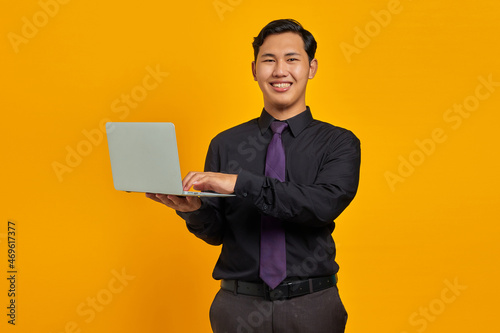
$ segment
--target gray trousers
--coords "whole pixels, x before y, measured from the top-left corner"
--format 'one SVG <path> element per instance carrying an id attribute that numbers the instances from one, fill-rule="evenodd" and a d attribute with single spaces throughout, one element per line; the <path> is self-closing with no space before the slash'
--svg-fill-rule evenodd
<path id="1" fill-rule="evenodd" d="M 236 295 L 232 292 L 221 289 L 216 295 L 210 309 L 210 322 L 214 333 L 344 333 L 347 317 L 347 313 L 340 299 L 337 287 L 335 286 L 325 290 L 306 295 L 285 300 L 269 301 L 260 297 L 248 296 L 240 294 Z"/>

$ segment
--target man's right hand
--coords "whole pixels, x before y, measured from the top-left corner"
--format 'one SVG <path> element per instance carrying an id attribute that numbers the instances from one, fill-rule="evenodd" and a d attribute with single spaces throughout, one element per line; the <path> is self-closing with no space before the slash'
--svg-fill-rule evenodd
<path id="1" fill-rule="evenodd" d="M 146 193 L 146 197 L 147 197 L 157 202 L 162 203 L 171 208 L 181 212 L 192 212 L 198 210 L 201 206 L 201 201 L 199 197 L 193 196 L 181 196 L 161 194 Z"/>

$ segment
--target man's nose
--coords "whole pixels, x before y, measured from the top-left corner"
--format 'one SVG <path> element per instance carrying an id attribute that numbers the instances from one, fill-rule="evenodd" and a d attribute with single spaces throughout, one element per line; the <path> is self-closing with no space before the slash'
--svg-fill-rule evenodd
<path id="1" fill-rule="evenodd" d="M 276 62 L 275 68 L 273 74 L 273 75 L 277 77 L 283 77 L 288 75 L 286 67 L 286 63 L 283 61 L 279 60 L 277 61 Z"/>

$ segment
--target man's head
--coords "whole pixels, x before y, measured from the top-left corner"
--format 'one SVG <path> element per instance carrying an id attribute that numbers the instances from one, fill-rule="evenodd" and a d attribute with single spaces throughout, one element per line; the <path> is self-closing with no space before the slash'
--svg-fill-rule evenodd
<path id="1" fill-rule="evenodd" d="M 298 34 L 302 39 L 304 43 L 304 48 L 308 56 L 310 62 L 315 58 L 315 54 L 317 47 L 317 43 L 314 37 L 309 31 L 304 29 L 300 23 L 295 20 L 291 19 L 281 19 L 273 21 L 268 24 L 262 29 L 257 37 L 255 37 L 253 43 L 252 43 L 254 51 L 254 61 L 256 61 L 260 48 L 264 42 L 266 38 L 270 35 L 283 33 L 288 32 L 292 32 Z"/>
<path id="2" fill-rule="evenodd" d="M 264 108 L 274 117 L 282 120 L 292 117 L 305 110 L 306 106 L 305 101 L 306 88 L 308 80 L 314 78 L 317 70 L 317 61 L 314 57 L 317 45 L 314 37 L 297 22 L 293 20 L 279 20 L 268 23 L 254 40 L 253 44 L 255 53 L 255 59 L 252 63 L 252 70 L 254 78 L 258 82 L 264 98 Z"/>

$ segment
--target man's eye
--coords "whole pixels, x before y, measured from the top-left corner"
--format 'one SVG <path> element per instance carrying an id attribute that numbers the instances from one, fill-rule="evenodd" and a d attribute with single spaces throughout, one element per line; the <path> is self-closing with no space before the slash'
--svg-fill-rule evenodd
<path id="1" fill-rule="evenodd" d="M 271 59 L 267 59 L 262 62 L 272 62 L 275 60 Z"/>
<path id="2" fill-rule="evenodd" d="M 288 61 L 296 61 L 299 59 L 295 58 L 289 58 Z"/>

